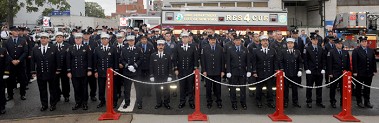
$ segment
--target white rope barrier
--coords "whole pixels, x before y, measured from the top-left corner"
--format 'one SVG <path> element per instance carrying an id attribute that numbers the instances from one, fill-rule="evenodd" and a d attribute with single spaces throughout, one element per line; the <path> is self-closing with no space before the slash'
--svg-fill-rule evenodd
<path id="1" fill-rule="evenodd" d="M 313 89 L 318 88 L 322 88 L 330 85 L 336 82 L 340 79 L 345 75 L 347 74 L 346 71 L 345 73 L 333 81 L 327 84 L 326 84 L 319 86 L 308 86 L 300 84 L 290 79 L 286 76 L 285 75 L 284 73 L 283 76 L 288 80 L 294 84 L 304 88 L 312 88 Z"/>
<path id="2" fill-rule="evenodd" d="M 274 75 L 275 77 L 277 73 L 274 74 L 269 77 L 258 82 L 253 83 L 249 84 L 241 85 L 236 85 L 230 84 L 219 82 L 208 77 L 202 74 L 199 74 L 202 76 L 207 79 L 211 81 L 225 86 L 238 87 L 243 87 L 255 85 L 259 84 L 268 80 L 274 77 Z"/>
<path id="3" fill-rule="evenodd" d="M 366 87 L 374 89 L 378 89 L 379 91 L 379 88 L 377 87 L 369 86 L 359 81 L 353 77 L 352 76 L 353 81 L 354 79 L 353 84 L 355 80 L 355 83 L 356 81 L 359 85 L 360 84 Z"/>
<path id="4" fill-rule="evenodd" d="M 111 69 L 113 72 L 122 77 L 129 80 L 143 84 L 156 85 L 161 85 L 174 83 L 180 81 L 189 77 L 195 74 L 194 73 L 194 72 L 182 78 L 176 80 L 164 82 L 158 82 L 160 83 L 152 82 L 145 82 L 133 79 L 125 76 L 112 69 Z"/>

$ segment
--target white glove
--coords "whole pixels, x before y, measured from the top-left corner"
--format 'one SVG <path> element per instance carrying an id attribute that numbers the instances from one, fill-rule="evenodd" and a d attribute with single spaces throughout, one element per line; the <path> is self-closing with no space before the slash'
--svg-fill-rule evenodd
<path id="1" fill-rule="evenodd" d="M 134 68 L 131 72 L 135 73 L 136 71 Z"/>
<path id="2" fill-rule="evenodd" d="M 154 77 L 151 77 L 150 80 L 152 82 L 154 82 Z"/>
<path id="3" fill-rule="evenodd" d="M 305 74 L 311 74 L 311 71 L 309 70 L 304 71 L 307 73 Z"/>
<path id="4" fill-rule="evenodd" d="M 300 77 L 302 76 L 302 72 L 300 71 L 298 71 L 297 76 Z"/>
<path id="5" fill-rule="evenodd" d="M 132 72 L 133 70 L 132 66 L 128 66 L 128 70 Z"/>
<path id="6" fill-rule="evenodd" d="M 169 77 L 167 79 L 168 82 L 172 81 L 172 79 L 173 78 Z"/>
<path id="7" fill-rule="evenodd" d="M 353 76 L 357 76 L 357 73 L 353 73 Z"/>
<path id="8" fill-rule="evenodd" d="M 321 70 L 321 74 L 325 74 L 325 70 Z"/>
<path id="9" fill-rule="evenodd" d="M 231 78 L 232 74 L 231 76 L 231 73 L 228 73 L 226 74 L 227 78 Z"/>
<path id="10" fill-rule="evenodd" d="M 247 76 L 248 78 L 251 77 L 251 72 L 247 72 Z"/>

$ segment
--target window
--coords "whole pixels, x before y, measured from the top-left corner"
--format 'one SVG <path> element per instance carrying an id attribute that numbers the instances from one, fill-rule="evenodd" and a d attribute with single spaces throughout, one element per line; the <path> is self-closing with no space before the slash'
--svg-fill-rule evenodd
<path id="1" fill-rule="evenodd" d="M 237 7 L 252 7 L 252 3 L 250 2 L 237 2 Z"/>
<path id="2" fill-rule="evenodd" d="M 201 6 L 201 3 L 187 3 L 187 6 Z"/>
<path id="3" fill-rule="evenodd" d="M 185 4 L 172 4 L 172 7 L 175 8 L 180 8 L 185 6 Z"/>
<path id="4" fill-rule="evenodd" d="M 220 7 L 235 7 L 235 3 L 234 2 L 232 3 L 220 3 Z"/>
<path id="5" fill-rule="evenodd" d="M 218 6 L 218 3 L 203 3 L 203 6 Z"/>
<path id="6" fill-rule="evenodd" d="M 253 7 L 268 7 L 268 2 L 254 2 L 253 5 Z"/>
<path id="7" fill-rule="evenodd" d="M 370 6 L 379 5 L 379 1 L 377 0 L 337 0 L 337 6 Z"/>

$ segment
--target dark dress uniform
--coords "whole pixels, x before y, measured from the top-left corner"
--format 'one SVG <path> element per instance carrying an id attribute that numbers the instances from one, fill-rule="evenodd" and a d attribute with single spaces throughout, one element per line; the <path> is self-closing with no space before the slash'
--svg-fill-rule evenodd
<path id="1" fill-rule="evenodd" d="M 361 82 L 369 86 L 371 86 L 373 77 L 374 75 L 377 71 L 377 65 L 375 59 L 375 51 L 369 48 L 364 48 L 360 46 L 360 47 L 357 48 L 353 50 L 352 57 L 353 74 L 357 74 L 356 79 Z M 363 87 L 363 93 L 364 105 L 368 107 L 373 107 L 371 106 L 367 106 L 372 104 L 370 104 L 370 88 L 366 87 Z M 362 104 L 362 85 L 360 84 L 356 84 L 356 99 L 358 104 Z"/>
<path id="2" fill-rule="evenodd" d="M 208 45 L 207 45 L 202 48 L 201 55 L 201 64 L 202 72 L 206 72 L 208 77 L 212 79 L 220 82 L 221 80 L 221 72 L 225 72 L 225 64 L 224 51 L 221 45 L 215 44 L 214 46 Z M 216 98 L 216 102 L 218 106 L 220 106 L 222 102 L 221 95 L 221 85 L 217 83 L 213 83 L 213 82 L 207 79 L 206 80 L 206 92 L 207 104 L 211 106 L 213 102 L 212 96 L 212 90 Z"/>
<path id="3" fill-rule="evenodd" d="M 328 39 L 328 42 L 324 44 L 324 48 L 326 53 L 327 53 L 331 50 L 336 49 L 335 44 L 331 44 L 329 41 L 330 40 L 334 40 L 330 37 L 328 38 L 326 38 L 324 39 Z M 326 84 L 330 82 L 330 80 L 329 75 L 330 75 L 329 71 L 326 71 L 324 78 L 325 78 L 325 82 Z M 325 66 L 328 67 L 328 65 Z"/>
<path id="4" fill-rule="evenodd" d="M 294 48 L 300 51 L 301 54 L 303 53 L 305 46 L 304 42 L 301 37 L 296 38 L 298 39 L 295 38 L 295 43 Z M 302 56 L 304 55 L 300 55 Z"/>
<path id="5" fill-rule="evenodd" d="M 167 81 L 168 77 L 172 77 L 172 67 L 171 58 L 169 54 L 166 54 L 163 50 L 162 55 L 161 57 L 159 54 L 159 52 L 155 52 L 151 54 L 150 61 L 149 60 L 150 73 L 150 77 L 154 77 L 156 83 L 165 82 Z M 170 89 L 169 84 L 165 84 L 163 85 L 155 85 L 156 101 L 157 105 L 161 107 L 162 103 L 166 106 L 170 103 Z M 161 87 L 163 87 L 163 90 L 161 90 Z M 163 103 L 162 100 L 162 95 L 163 97 Z"/>
<path id="6" fill-rule="evenodd" d="M 6 113 L 5 112 L 6 99 L 5 96 L 5 85 L 6 85 L 4 80 L 3 79 L 4 72 L 9 63 L 9 58 L 8 60 L 9 56 L 8 53 L 5 48 L 0 47 L 0 78 L 1 76 L 0 81 L 0 114 Z"/>
<path id="7" fill-rule="evenodd" d="M 139 76 L 141 71 L 141 65 L 143 56 L 142 53 L 142 49 L 138 47 L 135 46 L 131 47 L 130 46 L 122 49 L 120 57 L 120 61 L 123 65 L 124 67 L 123 71 L 123 75 L 133 79 L 138 79 Z M 124 108 L 128 108 L 126 107 L 130 105 L 130 94 L 132 82 L 131 80 L 125 79 L 124 82 L 124 97 L 125 103 Z M 142 105 L 142 96 L 143 98 L 142 92 L 145 90 L 142 90 L 143 85 L 139 83 L 135 83 L 137 103 L 137 105 Z M 128 66 L 132 66 L 134 67 L 136 71 L 134 72 L 132 72 L 128 70 Z"/>
<path id="8" fill-rule="evenodd" d="M 106 99 L 105 98 L 105 92 L 107 73 L 107 68 L 116 68 L 118 67 L 118 63 L 117 61 L 119 56 L 117 56 L 117 51 L 116 47 L 112 46 L 100 46 L 96 48 L 93 55 L 94 68 L 94 72 L 97 73 L 98 73 L 98 84 L 99 88 L 98 95 L 100 102 L 101 100 L 100 104 L 105 104 Z M 118 97 L 113 97 L 116 98 Z"/>
<path id="9" fill-rule="evenodd" d="M 52 107 L 56 105 L 58 101 L 59 97 L 58 89 L 60 84 L 53 80 L 55 76 L 57 71 L 61 71 L 60 65 L 60 56 L 58 50 L 55 46 L 51 44 L 47 44 L 48 45 L 44 46 L 41 45 L 37 47 L 34 47 L 31 53 L 32 58 L 31 61 L 31 73 L 32 73 L 37 75 L 37 81 L 40 94 L 40 99 L 42 106 L 43 107 L 47 108 L 48 106 L 48 92 L 47 83 L 49 87 L 50 99 L 50 104 Z"/>
<path id="10" fill-rule="evenodd" d="M 307 86 L 313 86 L 315 83 L 315 86 L 321 86 L 322 84 L 323 75 L 321 73 L 322 70 L 325 70 L 326 58 L 325 52 L 322 48 L 322 47 L 317 45 L 316 47 L 315 47 L 310 44 L 305 50 L 304 57 L 304 69 L 306 70 L 310 70 L 311 72 L 311 74 L 307 74 L 306 76 Z M 321 104 L 322 102 L 322 88 L 317 88 L 316 91 L 316 102 L 317 104 Z M 306 91 L 306 96 L 307 98 L 306 102 L 310 105 L 311 102 L 312 104 L 312 90 L 311 88 L 307 88 Z"/>
<path id="11" fill-rule="evenodd" d="M 93 52 L 90 48 L 83 45 L 78 46 L 81 48 L 77 49 L 78 45 L 76 44 L 71 46 L 70 46 L 68 50 L 67 51 L 66 61 L 67 65 L 67 72 L 72 74 L 72 78 L 71 78 L 74 89 L 74 92 L 76 105 L 73 109 L 75 110 L 75 107 L 82 106 L 80 105 L 87 106 L 88 98 L 88 83 L 87 79 L 88 77 L 87 73 L 88 71 L 92 71 L 92 56 Z"/>
<path id="12" fill-rule="evenodd" d="M 327 70 L 329 74 L 324 75 L 326 76 L 333 75 L 333 78 L 330 79 L 333 81 L 335 80 L 343 74 L 343 71 L 350 71 L 350 56 L 348 52 L 349 51 L 343 50 L 331 49 L 333 50 L 330 50 L 327 56 Z M 337 86 L 342 87 L 342 80 L 344 79 L 340 78 L 342 79 L 337 80 L 337 82 L 332 84 L 330 87 L 330 94 L 329 92 L 330 100 L 331 105 L 332 103 L 333 108 L 335 108 L 336 98 L 335 100 L 336 90 Z M 342 89 L 341 92 L 341 101 L 342 99 Z M 343 103 L 341 102 L 340 102 L 341 104 Z"/>
<path id="13" fill-rule="evenodd" d="M 300 51 L 301 50 L 295 49 L 289 49 L 285 50 L 282 50 L 281 53 L 280 64 L 280 69 L 283 69 L 286 76 L 290 79 L 300 84 L 301 82 L 301 77 L 297 76 L 297 75 L 300 70 L 301 72 L 303 67 L 302 54 Z M 292 88 L 292 103 L 295 104 L 293 105 L 298 104 L 298 90 L 297 85 L 294 84 L 285 79 L 284 88 L 284 103 L 288 105 L 289 99 L 289 87 L 291 84 Z"/>
<path id="14" fill-rule="evenodd" d="M 251 71 L 250 62 L 250 61 L 247 48 L 241 45 L 242 46 L 231 46 L 228 50 L 225 58 L 226 60 L 226 73 L 231 73 L 230 84 L 237 85 L 242 85 L 246 83 L 246 74 Z M 236 94 L 236 87 L 230 87 L 230 97 L 233 109 L 234 108 L 236 108 L 237 99 Z M 240 102 L 243 108 L 247 107 L 246 106 L 246 87 L 240 87 Z"/>
<path id="15" fill-rule="evenodd" d="M 114 94 L 113 92 L 114 98 L 113 97 L 114 103 L 115 104 L 113 104 L 115 108 L 117 106 L 118 98 L 122 97 L 121 96 L 121 87 L 123 83 L 123 77 L 122 77 L 118 75 L 114 75 Z M 119 64 L 121 64 L 119 58 L 121 54 L 122 49 L 126 46 L 125 45 L 124 42 L 120 44 L 117 42 L 118 43 L 114 43 L 113 46 L 117 49 L 116 56 L 118 57 L 117 60 L 117 67 L 114 68 L 115 71 L 122 74 L 123 72 L 123 68 L 121 68 L 120 69 Z"/>
<path id="16" fill-rule="evenodd" d="M 67 103 L 69 101 L 70 93 L 70 82 L 68 77 L 67 76 L 67 66 L 66 62 L 67 52 L 68 49 L 71 45 L 65 42 L 62 42 L 62 44 L 55 44 L 55 46 L 58 50 L 58 53 L 60 57 L 58 62 L 60 65 L 61 69 L 60 73 L 55 75 L 55 83 L 58 83 L 58 87 L 60 82 L 61 89 L 59 86 L 58 89 L 59 98 L 58 96 L 59 99 L 62 94 L 64 98 Z"/>
<path id="17" fill-rule="evenodd" d="M 8 99 L 13 99 L 13 89 L 16 88 L 17 82 L 20 83 L 20 92 L 21 98 L 25 99 L 26 89 L 27 84 L 26 71 L 26 66 L 25 61 L 28 55 L 28 46 L 27 41 L 23 38 L 20 37 L 16 38 L 11 37 L 7 40 L 8 41 L 3 43 L 3 47 L 6 49 L 9 54 L 10 66 L 10 75 L 8 80 L 7 81 L 7 87 Z M 10 62 L 13 60 L 18 60 L 21 62 L 17 65 L 14 65 L 14 64 Z"/>
<path id="18" fill-rule="evenodd" d="M 23 35 L 22 38 L 25 38 L 26 42 L 27 40 L 28 48 L 28 58 L 26 60 L 26 66 L 29 66 L 27 67 L 26 68 L 26 72 L 27 76 L 26 83 L 27 81 L 27 85 L 32 78 L 31 72 L 31 68 L 29 67 L 31 62 L 30 59 L 31 61 L 31 54 L 32 50 L 35 45 L 35 44 L 31 36 L 27 35 Z"/>
<path id="19" fill-rule="evenodd" d="M 150 75 L 149 71 L 150 67 L 149 68 L 150 58 L 151 54 L 155 52 L 155 49 L 153 45 L 147 42 L 147 44 L 144 44 L 140 43 L 135 46 L 142 48 L 142 56 L 143 54 L 141 65 L 141 81 L 149 81 L 149 79 L 150 78 L 146 77 Z M 145 85 L 144 88 L 145 92 L 144 95 L 148 95 L 150 96 L 151 91 L 152 87 L 151 85 Z"/>
<path id="20" fill-rule="evenodd" d="M 271 48 L 266 48 L 267 51 L 264 50 L 264 48 L 258 48 L 260 49 L 255 49 L 252 54 L 253 54 L 251 58 L 252 64 L 252 72 L 253 74 L 257 74 L 257 81 L 260 81 L 269 77 L 274 74 L 279 67 L 278 64 L 278 60 L 279 58 L 277 54 L 276 50 L 275 50 Z M 273 102 L 273 92 L 272 87 L 276 85 L 274 79 L 270 79 L 265 82 L 266 83 L 261 83 L 257 85 L 256 92 L 256 98 L 258 107 L 262 106 L 261 100 L 262 102 L 262 89 L 264 84 L 266 84 L 267 92 L 267 97 L 266 97 L 268 105 L 273 108 L 274 107 Z"/>
<path id="21" fill-rule="evenodd" d="M 182 45 L 176 49 L 173 54 L 174 54 L 174 69 L 179 71 L 179 73 L 178 77 L 181 78 L 186 76 L 194 72 L 194 70 L 198 68 L 198 52 L 196 46 L 188 44 L 186 45 L 188 46 Z M 194 106 L 194 76 L 191 76 L 187 78 L 180 81 L 180 99 L 179 108 L 180 108 L 185 105 L 187 96 L 190 97 L 188 101 L 192 109 Z"/>
<path id="22" fill-rule="evenodd" d="M 93 73 L 91 76 L 87 77 L 88 85 L 89 83 L 90 92 L 90 94 L 89 92 L 92 101 L 96 101 L 96 100 L 97 84 L 96 79 Z M 92 52 L 93 54 L 94 48 L 95 50 L 98 46 L 98 43 L 91 39 L 87 42 L 86 43 L 83 39 L 83 45 L 87 47 L 89 47 L 89 48 Z M 94 64 L 89 64 L 89 66 L 94 67 Z M 94 71 L 91 72 L 94 73 Z M 92 60 L 93 62 L 93 59 Z"/>

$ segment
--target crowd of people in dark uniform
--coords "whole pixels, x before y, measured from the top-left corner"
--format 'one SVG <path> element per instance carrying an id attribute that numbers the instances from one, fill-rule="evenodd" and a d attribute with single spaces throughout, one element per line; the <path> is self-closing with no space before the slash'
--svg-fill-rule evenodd
<path id="1" fill-rule="evenodd" d="M 227 81 L 233 85 L 243 85 L 260 81 L 270 77 L 278 70 L 283 70 L 288 78 L 300 84 L 304 70 L 306 79 L 305 86 L 319 86 L 323 84 L 323 79 L 327 83 L 336 79 L 343 74 L 343 71 L 351 71 L 358 81 L 371 86 L 373 76 L 377 71 L 374 51 L 367 46 L 367 37 L 363 36 L 359 37 L 358 41 L 360 45 L 353 50 L 351 59 L 348 51 L 344 50 L 343 39 L 337 38 L 330 30 L 324 40 L 317 32 L 311 32 L 308 37 L 303 29 L 299 35 L 299 30 L 295 29 L 283 37 L 282 31 L 268 31 L 266 36 L 264 32 L 256 33 L 247 29 L 245 35 L 238 34 L 236 30 L 231 29 L 224 33 L 216 34 L 214 29 L 208 29 L 201 33 L 194 34 L 189 30 L 183 29 L 179 36 L 174 35 L 172 29 L 148 29 L 146 25 L 134 28 L 130 27 L 118 30 L 103 25 L 100 34 L 97 29 L 83 29 L 79 28 L 73 29 L 69 36 L 64 32 L 55 32 L 53 41 L 50 33 L 43 32 L 30 36 L 27 28 L 10 27 L 10 37 L 4 41 L 0 51 L 0 76 L 4 76 L 4 71 L 9 71 L 9 79 L 0 79 L 0 114 L 5 113 L 6 101 L 13 100 L 13 90 L 18 82 L 20 86 L 20 100 L 26 100 L 28 82 L 36 76 L 42 106 L 41 111 L 49 110 L 54 112 L 57 103 L 63 95 L 65 103 L 70 101 L 70 86 L 73 85 L 75 104 L 71 110 L 88 110 L 88 100 L 97 101 L 96 94 L 99 100 L 98 108 L 104 107 L 106 101 L 105 92 L 107 68 L 111 68 L 115 71 L 129 78 L 147 82 L 161 83 L 185 77 L 199 68 L 202 74 L 216 81 L 222 82 Z M 155 110 L 163 106 L 171 110 L 169 84 L 152 86 L 135 82 L 137 108 L 142 109 L 143 97 L 150 95 L 152 89 L 155 89 L 156 99 Z M 271 78 L 264 82 L 256 85 L 256 106 L 262 108 L 264 104 L 271 108 L 275 108 L 273 92 L 272 88 L 275 84 L 275 79 Z M 179 81 L 180 102 L 177 108 L 182 109 L 188 103 L 190 108 L 195 109 L 194 96 L 194 75 Z M 114 81 L 114 109 L 118 106 L 117 101 L 122 97 L 121 90 L 123 90 L 125 104 L 122 108 L 130 107 L 130 92 L 133 81 L 115 74 Z M 222 108 L 221 85 L 205 78 L 207 108 L 211 109 L 215 101 L 217 108 Z M 355 88 L 355 94 L 358 106 L 372 108 L 373 106 L 370 102 L 370 89 L 357 84 Z M 286 80 L 284 86 L 285 90 L 284 107 L 289 107 L 289 90 L 292 89 L 292 105 L 300 109 L 301 105 L 298 100 L 298 86 Z M 336 88 L 341 86 L 342 78 L 335 83 L 331 84 L 329 93 L 331 107 L 336 108 Z M 233 110 L 238 110 L 237 91 L 236 87 L 231 86 L 229 92 Z M 246 87 L 240 87 L 239 102 L 242 109 L 247 110 L 246 95 Z M 316 88 L 316 106 L 325 108 L 322 99 L 322 88 Z M 306 107 L 312 108 L 312 88 L 306 88 Z M 262 102 L 265 93 L 266 104 Z M 5 88 L 7 88 L 7 99 L 5 93 Z M 265 86 L 267 91 L 261 90 Z"/>

